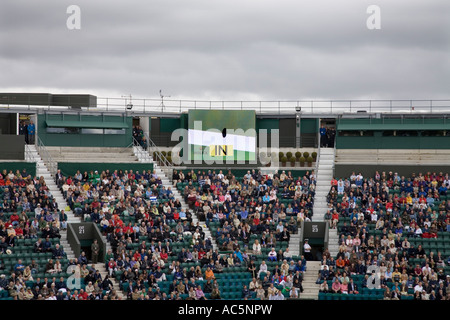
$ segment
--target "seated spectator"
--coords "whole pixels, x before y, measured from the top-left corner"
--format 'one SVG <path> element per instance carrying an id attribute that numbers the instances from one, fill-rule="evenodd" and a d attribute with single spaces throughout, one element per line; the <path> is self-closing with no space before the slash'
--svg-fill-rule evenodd
<path id="1" fill-rule="evenodd" d="M 268 254 L 268 260 L 271 261 L 277 261 L 277 253 L 275 252 L 275 248 L 272 248 Z"/>

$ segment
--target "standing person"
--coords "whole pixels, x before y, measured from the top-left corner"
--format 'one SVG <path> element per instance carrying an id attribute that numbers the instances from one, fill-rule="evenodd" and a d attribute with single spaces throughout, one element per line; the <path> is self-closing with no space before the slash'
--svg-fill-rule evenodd
<path id="1" fill-rule="evenodd" d="M 93 264 L 97 264 L 98 260 L 99 253 L 100 251 L 100 247 L 98 243 L 97 239 L 94 239 L 94 240 L 91 246 L 91 259 Z"/>
<path id="2" fill-rule="evenodd" d="M 138 137 L 137 126 L 135 125 L 134 124 L 132 132 L 133 138 L 136 140 L 133 140 L 133 144 L 137 143 L 138 139 Z"/>
<path id="3" fill-rule="evenodd" d="M 142 138 L 141 145 L 144 150 L 147 150 L 148 146 L 147 140 L 146 140 L 145 136 Z"/>
<path id="4" fill-rule="evenodd" d="M 329 129 L 328 136 L 329 134 L 328 146 L 332 148 L 334 148 L 335 139 L 336 133 L 336 131 L 334 127 L 332 127 Z"/>
<path id="5" fill-rule="evenodd" d="M 320 147 L 324 147 L 326 144 L 326 136 L 327 130 L 322 123 L 320 130 L 319 129 L 320 137 Z"/>
<path id="6" fill-rule="evenodd" d="M 309 244 L 309 240 L 307 239 L 305 239 L 304 242 L 304 255 L 307 261 L 308 260 L 312 260 L 311 247 Z"/>
<path id="7" fill-rule="evenodd" d="M 28 144 L 34 144 L 35 142 L 35 138 L 36 130 L 34 122 L 31 120 L 27 127 L 28 139 Z"/>
<path id="8" fill-rule="evenodd" d="M 27 143 L 27 136 L 26 138 L 27 132 L 26 133 L 27 129 L 27 128 L 24 122 L 25 121 L 20 121 L 19 128 L 19 135 L 23 135 L 25 136 L 25 140 Z"/>

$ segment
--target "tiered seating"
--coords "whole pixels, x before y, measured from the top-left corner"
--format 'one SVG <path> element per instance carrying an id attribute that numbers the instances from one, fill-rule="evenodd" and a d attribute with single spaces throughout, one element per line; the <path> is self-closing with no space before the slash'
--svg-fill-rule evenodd
<path id="1" fill-rule="evenodd" d="M 324 257 L 323 265 L 332 265 L 336 271 L 345 271 L 358 287 L 359 294 L 327 293 L 321 292 L 318 298 L 323 300 L 350 299 L 379 299 L 396 297 L 390 293 L 384 296 L 386 288 L 394 288 L 396 280 L 386 274 L 386 282 L 381 284 L 379 288 L 369 289 L 363 280 L 367 268 L 355 268 L 350 263 L 350 258 L 359 250 L 363 252 L 362 265 L 373 264 L 373 256 L 386 256 L 385 264 L 392 272 L 397 268 L 401 274 L 405 270 L 407 275 L 412 275 L 415 281 L 401 290 L 400 299 L 414 299 L 414 289 L 418 281 L 426 280 L 430 282 L 437 281 L 445 281 L 445 276 L 450 274 L 449 258 L 450 254 L 450 229 L 449 225 L 450 205 L 450 192 L 445 188 L 449 181 L 448 175 L 431 173 L 414 175 L 408 179 L 391 173 L 376 174 L 374 178 L 357 178 L 356 174 L 333 181 L 328 198 L 329 204 L 333 208 L 324 218 L 337 221 L 336 226 L 338 232 L 340 249 L 335 259 L 341 257 L 349 262 L 339 266 L 330 261 L 328 257 Z M 424 268 L 428 263 L 432 274 L 416 276 L 414 267 Z M 322 277 L 318 284 L 326 281 L 331 292 L 332 279 Z M 427 294 L 433 291 L 438 294 L 436 287 L 424 288 Z M 357 236 L 361 243 L 354 242 Z"/>
<path id="2" fill-rule="evenodd" d="M 315 180 L 314 174 L 307 172 L 299 176 L 292 176 L 291 172 L 283 172 L 270 175 L 262 175 L 254 170 L 243 172 L 236 170 L 229 170 L 223 173 L 220 169 L 216 170 L 186 170 L 175 173 L 174 180 L 178 189 L 188 203 L 207 224 L 223 255 L 235 252 L 234 247 L 237 243 L 241 252 L 244 251 L 255 259 L 257 269 L 264 259 L 271 271 L 276 265 L 280 266 L 283 261 L 267 261 L 269 252 L 273 247 L 277 253 L 284 253 L 288 247 L 290 234 L 297 232 L 298 224 L 302 219 L 310 219 L 312 214 Z M 255 254 L 252 247 L 256 239 L 262 245 L 260 254 Z M 234 235 L 229 231 L 223 231 L 226 224 L 236 227 L 237 231 Z M 246 183 L 250 184 L 254 183 L 254 188 L 245 194 L 242 192 Z M 248 216 L 243 218 L 241 212 L 245 202 L 248 212 Z M 277 230 L 280 222 L 286 232 L 286 236 L 281 232 Z M 230 199 L 220 199 L 220 194 L 224 195 L 229 191 Z M 276 241 L 274 246 L 268 239 L 272 233 Z M 267 189 L 258 193 L 260 185 L 267 185 Z M 246 238 L 244 238 L 242 230 L 248 225 Z M 276 283 L 275 278 L 280 275 L 271 275 L 271 281 Z M 265 200 L 263 195 L 270 195 L 270 201 Z M 293 257 L 296 264 L 301 257 Z M 282 291 L 286 298 L 290 291 Z M 256 213 L 256 207 L 262 207 L 260 211 Z M 277 285 L 278 290 L 282 290 L 283 286 Z M 205 181 L 207 175 L 210 181 Z M 225 242 L 223 241 L 222 234 L 224 234 Z M 203 211 L 206 205 L 207 212 Z M 211 187 L 213 185 L 218 186 L 217 188 Z M 236 215 L 231 214 L 234 210 Z"/>
<path id="3" fill-rule="evenodd" d="M 46 216 L 44 211 L 55 212 L 51 209 L 52 195 L 48 193 L 44 180 L 29 177 L 25 172 L 8 173 L 4 171 L 0 178 L 0 200 L 1 206 L 0 211 L 2 215 L 0 219 L 1 236 L 4 240 L 1 249 L 1 272 L 8 283 L 13 272 L 16 276 L 15 284 L 35 289 L 36 280 L 42 282 L 47 278 L 49 289 L 54 279 L 60 280 L 61 276 L 65 279 L 69 276 L 66 272 L 69 262 L 66 258 L 54 259 L 52 251 L 35 252 L 34 245 L 39 237 L 44 240 L 48 234 L 51 245 L 49 250 L 54 249 L 56 244 L 60 244 L 58 234 L 64 218 L 58 209 L 55 213 L 57 220 Z M 45 269 L 49 259 L 59 260 L 61 267 L 61 272 L 51 273 Z M 23 277 L 23 272 L 14 269 L 20 260 L 24 267 L 31 266 L 31 277 Z M 10 300 L 14 299 L 7 287 L 2 287 L 0 300 Z M 49 218 L 41 225 L 33 224 L 33 220 L 39 222 L 41 217 Z M 39 205 L 43 209 L 41 214 L 34 210 Z M 49 224 L 49 231 L 44 230 L 45 224 Z M 11 230 L 15 230 L 15 236 L 10 236 Z M 14 222 L 19 217 L 18 223 Z M 26 197 L 27 203 L 23 202 Z M 59 247 L 64 250 L 63 245 Z"/>
<path id="4" fill-rule="evenodd" d="M 236 264 L 228 266 L 224 259 L 235 250 L 223 250 L 213 253 L 211 241 L 204 238 L 202 227 L 192 223 L 189 212 L 181 212 L 180 204 L 165 193 L 159 177 L 152 173 L 104 172 L 78 173 L 71 177 L 60 177 L 58 183 L 75 213 L 82 215 L 88 221 L 94 221 L 108 238 L 114 251 L 105 256 L 105 266 L 109 269 L 111 262 L 111 274 L 119 281 L 121 289 L 131 299 L 138 299 L 137 294 L 133 292 L 135 287 L 146 296 L 151 297 L 164 294 L 171 299 L 189 299 L 187 291 L 176 296 L 169 290 L 176 275 L 172 268 L 175 264 L 186 273 L 193 267 L 200 269 L 201 275 L 194 277 L 194 283 L 205 289 L 205 297 L 214 299 L 210 291 L 205 288 L 208 267 L 213 270 L 221 299 L 241 299 L 243 286 L 248 285 L 252 279 L 252 274 L 247 268 L 248 256 L 244 249 L 251 255 L 251 250 L 247 250 L 266 228 L 252 230 L 248 240 L 238 237 L 238 243 L 244 256 L 243 260 L 235 260 Z M 315 189 L 306 187 L 295 196 L 295 184 L 299 177 L 282 174 L 283 183 L 276 187 L 276 200 L 271 203 L 277 206 L 283 204 L 278 213 L 285 210 L 285 205 L 297 202 L 292 211 L 280 220 L 292 231 L 297 231 L 297 217 L 306 218 L 311 216 L 312 201 Z M 120 248 L 124 248 L 121 255 L 130 258 L 134 257 L 142 264 L 141 245 L 144 240 L 147 245 L 144 251 L 151 262 L 149 267 L 134 270 L 132 277 L 124 281 L 124 271 L 131 272 L 133 268 L 122 265 L 119 259 Z M 199 214 L 204 213 L 205 220 L 214 236 L 227 218 L 216 220 L 203 212 L 196 202 L 202 198 L 199 193 L 195 199 L 184 197 Z M 195 177 L 189 181 L 190 173 L 186 173 L 187 179 L 176 177 L 176 187 L 181 190 L 185 185 L 192 184 L 199 192 L 201 182 Z M 165 258 L 155 253 L 151 246 L 156 246 L 159 240 L 163 245 L 168 244 L 172 253 Z M 193 259 L 188 262 L 180 261 L 179 254 L 183 249 L 194 253 Z M 266 258 L 271 246 L 263 246 L 262 255 L 253 257 L 258 265 Z M 277 242 L 274 248 L 284 252 L 289 243 L 285 240 Z M 266 226 L 269 232 L 276 232 L 277 224 L 268 220 Z M 114 191 L 96 194 L 96 190 L 113 190 L 112 185 L 117 185 L 123 192 Z M 91 212 L 94 204 L 99 207 L 100 217 L 94 217 Z M 152 231 L 159 227 L 166 232 L 157 238 Z M 282 261 L 268 261 L 268 265 L 271 269 Z M 218 260 L 222 265 L 222 271 L 217 270 L 214 265 Z M 251 292 L 248 298 L 256 300 L 256 292 Z M 288 224 L 290 216 L 295 217 L 293 226 Z M 108 221 L 109 227 L 103 228 L 104 218 Z M 134 193 L 139 187 L 144 191 L 140 194 Z M 133 213 L 128 212 L 133 205 L 137 205 Z M 298 214 L 299 203 L 304 215 Z M 267 211 L 266 216 L 273 218 L 272 212 Z M 105 203 L 108 210 L 100 212 Z M 284 184 L 288 190 L 282 195 Z M 154 277 L 162 277 L 154 284 Z M 139 232 L 132 233 L 134 225 Z M 193 237 L 197 237 L 198 243 L 193 241 Z M 240 184 L 245 177 L 239 177 Z M 230 204 L 225 201 L 224 206 L 236 204 Z M 185 275 L 178 281 L 184 281 Z M 170 213 L 165 209 L 171 207 Z M 195 256 L 198 250 L 200 257 Z M 258 178 L 257 185 L 262 181 Z M 260 223 L 265 223 L 265 217 Z M 140 278 L 142 285 L 137 282 Z M 127 191 L 129 185 L 131 190 Z"/>

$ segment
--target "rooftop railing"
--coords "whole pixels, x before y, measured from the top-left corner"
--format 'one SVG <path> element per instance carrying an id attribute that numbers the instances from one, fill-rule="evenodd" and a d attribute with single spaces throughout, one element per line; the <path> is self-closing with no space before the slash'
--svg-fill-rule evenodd
<path id="1" fill-rule="evenodd" d="M 425 99 L 421 100 L 302 100 L 268 101 L 235 101 L 191 100 L 164 100 L 163 103 L 160 99 L 112 98 L 97 98 L 96 107 L 71 108 L 69 101 L 66 105 L 56 106 L 48 105 L 14 104 L 14 101 L 0 100 L 0 111 L 9 110 L 48 111 L 61 111 L 70 110 L 79 111 L 132 113 L 167 114 L 178 114 L 192 109 L 211 110 L 253 110 L 258 114 L 296 114 L 296 108 L 300 106 L 302 114 L 321 114 L 336 115 L 348 113 L 363 113 L 416 114 L 441 113 L 450 113 L 450 99 L 442 100 Z"/>

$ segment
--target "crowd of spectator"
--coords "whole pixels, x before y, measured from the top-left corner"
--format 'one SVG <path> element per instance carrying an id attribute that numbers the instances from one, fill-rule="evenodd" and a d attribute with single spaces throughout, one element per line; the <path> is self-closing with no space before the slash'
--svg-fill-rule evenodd
<path id="1" fill-rule="evenodd" d="M 63 249 L 59 246 L 60 230 L 67 229 L 67 216 L 64 211 L 59 209 L 43 178 L 32 177 L 25 169 L 21 171 L 3 170 L 0 176 L 0 268 L 1 272 L 0 283 L 0 292 L 5 292 L 14 299 L 48 299 L 56 284 L 51 285 L 55 280 L 41 279 L 39 275 L 44 274 L 50 275 L 63 272 L 61 261 L 67 257 Z M 12 266 L 5 263 L 26 240 L 29 244 L 28 251 L 32 253 L 43 254 L 51 258 L 44 264 L 37 259 L 28 260 L 27 264 L 19 255 Z M 37 287 L 31 287 L 29 281 L 37 281 Z M 44 288 L 43 284 L 48 282 L 48 287 Z"/>
<path id="2" fill-rule="evenodd" d="M 264 296 L 248 284 L 249 294 L 243 288 L 242 298 L 280 299 L 282 290 L 289 290 L 289 296 L 297 297 L 300 292 L 303 271 L 307 264 L 304 258 L 299 262 L 293 260 L 288 249 L 263 257 L 261 248 L 274 248 L 277 241 L 289 242 L 289 232 L 296 232 L 300 221 L 310 219 L 312 214 L 312 200 L 314 196 L 315 177 L 313 172 L 294 180 L 290 172 L 266 176 L 251 171 L 240 181 L 230 174 L 223 175 L 222 171 L 196 174 L 192 171 L 187 173 L 174 171 L 174 188 L 180 183 L 187 183 L 183 196 L 186 202 L 206 223 L 217 222 L 222 224 L 214 236 L 220 248 L 213 250 L 213 239 L 205 237 L 204 227 L 198 222 L 194 225 L 190 211 L 185 210 L 179 200 L 175 200 L 171 187 L 164 187 L 156 172 L 106 171 L 76 172 L 72 177 L 57 173 L 57 183 L 75 214 L 98 224 L 113 248 L 106 253 L 104 263 L 110 277 L 117 278 L 128 299 L 218 299 L 222 297 L 217 275 L 242 266 L 262 288 Z M 274 270 L 260 270 L 261 260 L 280 263 Z M 259 235 L 255 245 L 247 246 L 251 235 Z M 280 198 L 289 202 L 287 206 L 280 202 Z M 276 196 L 282 189 L 281 198 Z M 172 282 L 168 288 L 166 282 Z M 269 288 L 275 286 L 275 291 Z"/>
<path id="3" fill-rule="evenodd" d="M 307 171 L 303 177 L 293 177 L 291 171 L 264 175 L 254 169 L 248 171 L 240 180 L 234 176 L 230 170 L 225 174 L 219 169 L 217 173 L 213 170 L 195 172 L 191 170 L 185 174 L 181 171 L 174 170 L 173 177 L 174 185 L 186 184 L 181 192 L 189 207 L 194 210 L 207 225 L 211 222 L 220 222 L 221 226 L 228 229 L 225 234 L 229 234 L 232 229 L 245 241 L 247 237 L 242 237 L 242 233 L 251 234 L 262 234 L 266 232 L 270 237 L 271 231 L 271 226 L 277 228 L 273 234 L 274 238 L 281 239 L 283 231 L 292 232 L 297 230 L 297 224 L 302 221 L 311 220 L 316 181 L 315 173 Z M 265 245 L 265 239 L 262 239 L 261 244 Z M 217 239 L 222 235 L 218 234 Z"/>
<path id="4" fill-rule="evenodd" d="M 376 172 L 373 177 L 365 177 L 360 173 L 353 172 L 350 177 L 343 179 L 333 179 L 328 197 L 328 210 L 324 218 L 330 222 L 330 227 L 337 229 L 339 236 L 339 253 L 334 257 L 325 252 L 317 283 L 321 285 L 321 292 L 342 293 L 354 293 L 361 291 L 352 280 L 353 275 L 363 275 L 362 287 L 367 288 L 371 270 L 375 270 L 378 278 L 377 288 L 385 289 L 385 299 L 402 299 L 402 297 L 413 295 L 414 299 L 437 300 L 450 300 L 450 274 L 445 271 L 450 262 L 450 257 L 443 255 L 439 248 L 431 246 L 425 250 L 422 244 L 414 245 L 416 239 L 438 240 L 439 235 L 444 235 L 450 231 L 450 199 L 446 199 L 450 183 L 449 174 L 439 173 L 413 174 L 408 178 L 392 172 Z M 327 282 L 332 281 L 332 287 L 328 286 Z"/>

